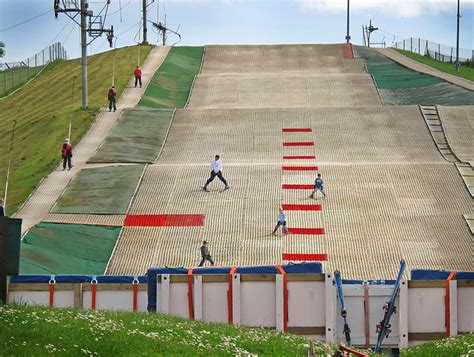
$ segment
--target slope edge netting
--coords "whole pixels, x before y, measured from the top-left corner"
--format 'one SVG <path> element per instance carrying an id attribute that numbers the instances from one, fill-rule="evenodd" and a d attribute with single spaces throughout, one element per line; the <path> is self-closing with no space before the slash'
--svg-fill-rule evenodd
<path id="1" fill-rule="evenodd" d="M 129 163 L 149 163 L 154 162 L 159 153 L 164 142 L 172 119 L 173 111 L 168 109 L 159 110 L 142 108 L 143 109 L 128 109 L 123 112 L 118 122 L 97 152 L 89 161 L 92 163 L 116 163 L 120 162 Z"/>
<path id="2" fill-rule="evenodd" d="M 375 50 L 359 46 L 354 46 L 354 50 L 359 57 L 363 58 L 366 62 L 368 72 L 373 75 L 383 101 L 385 105 L 409 105 L 414 104 L 435 105 L 435 104 L 448 106 L 459 105 L 470 105 L 474 103 L 474 92 L 430 75 L 418 72 L 403 66 L 386 57 Z"/>
<path id="3" fill-rule="evenodd" d="M 46 223 L 42 222 L 33 227 L 26 235 L 22 241 L 21 245 L 20 274 L 89 274 L 98 275 L 103 274 L 122 227 L 115 227 L 84 225 Z"/>
<path id="4" fill-rule="evenodd" d="M 184 107 L 188 98 L 195 75 L 197 75 L 200 70 L 204 47 L 172 47 L 164 62 L 156 72 L 146 90 L 138 106 L 157 108 L 179 108 Z"/>
<path id="5" fill-rule="evenodd" d="M 144 165 L 120 165 L 87 169 L 83 169 L 68 186 L 67 188 L 51 211 L 54 213 L 74 213 L 79 214 L 83 213 L 94 214 L 125 214 L 132 198 L 144 169 Z"/>

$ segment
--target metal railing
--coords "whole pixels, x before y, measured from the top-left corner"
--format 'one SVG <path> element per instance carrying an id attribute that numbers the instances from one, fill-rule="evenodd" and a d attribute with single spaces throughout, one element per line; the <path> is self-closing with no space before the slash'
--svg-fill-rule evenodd
<path id="1" fill-rule="evenodd" d="M 444 45 L 420 38 L 411 37 L 411 38 L 394 43 L 391 47 L 408 51 L 421 55 L 428 56 L 440 62 L 456 62 L 456 48 L 451 46 Z M 471 49 L 459 48 L 459 62 L 467 62 L 474 63 L 474 50 Z"/>
<path id="2" fill-rule="evenodd" d="M 59 59 L 66 60 L 67 58 L 67 53 L 61 43 L 57 42 L 48 46 L 41 51 L 22 61 L 18 62 L 4 62 L 0 63 L 0 97 L 3 97 L 20 87 L 36 76 L 46 65 Z"/>

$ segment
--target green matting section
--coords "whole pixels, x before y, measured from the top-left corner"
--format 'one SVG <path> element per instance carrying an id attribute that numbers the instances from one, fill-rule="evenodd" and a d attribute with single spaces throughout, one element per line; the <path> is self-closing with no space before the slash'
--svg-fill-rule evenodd
<path id="1" fill-rule="evenodd" d="M 472 105 L 474 102 L 474 92 L 469 90 L 445 81 L 437 77 L 415 71 L 403 66 L 384 56 L 375 50 L 366 47 L 354 46 L 354 50 L 357 55 L 365 60 L 366 64 L 367 70 L 373 77 L 379 90 L 380 94 L 385 105 L 445 105 L 449 106 L 460 105 Z"/>
<path id="2" fill-rule="evenodd" d="M 152 109 L 143 108 L 139 109 L 128 109 L 123 112 L 119 120 L 109 135 L 94 156 L 90 159 L 89 163 L 150 163 L 154 162 L 160 152 L 168 131 L 172 119 L 173 113 L 173 109 Z"/>
<path id="3" fill-rule="evenodd" d="M 203 55 L 204 47 L 172 47 L 167 57 L 163 63 L 155 73 L 144 94 L 138 105 L 142 107 L 163 108 L 180 108 L 185 107 L 194 78 L 199 72 Z"/>
<path id="4" fill-rule="evenodd" d="M 104 274 L 109 259 L 111 255 L 122 227 L 115 227 L 69 224 L 58 224 L 41 222 L 30 229 L 22 241 L 21 245 L 20 268 L 20 274 L 69 274 L 100 275 Z"/>
<path id="5" fill-rule="evenodd" d="M 128 208 L 145 166 L 146 165 L 125 165 L 111 166 L 98 168 L 84 169 L 74 178 L 51 211 L 55 213 L 87 214 L 126 214 Z"/>

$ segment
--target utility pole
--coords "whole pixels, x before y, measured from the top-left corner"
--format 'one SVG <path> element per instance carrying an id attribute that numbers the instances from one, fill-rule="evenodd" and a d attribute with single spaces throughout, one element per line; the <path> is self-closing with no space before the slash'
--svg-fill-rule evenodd
<path id="1" fill-rule="evenodd" d="M 88 4 L 87 6 L 86 0 L 81 0 L 81 7 L 80 11 L 81 15 L 81 58 L 82 80 L 82 109 L 86 109 L 88 106 L 88 98 L 87 77 L 87 32 L 86 34 L 87 27 L 86 18 L 87 14 L 87 10 Z"/>
<path id="2" fill-rule="evenodd" d="M 147 0 L 142 0 L 142 4 L 143 20 L 143 40 L 142 44 L 146 45 L 147 43 L 148 45 L 147 38 Z"/>
<path id="3" fill-rule="evenodd" d="M 54 5 L 55 17 L 58 18 L 58 13 L 64 13 L 77 24 L 80 26 L 81 32 L 81 58 L 82 80 L 82 109 L 86 109 L 88 106 L 87 83 L 87 46 L 104 33 L 106 33 L 110 47 L 112 47 L 113 31 L 113 26 L 109 29 L 104 29 L 104 24 L 106 19 L 108 7 L 110 4 L 110 0 L 106 0 L 104 6 L 97 16 L 94 16 L 88 5 L 87 0 L 54 0 Z M 87 42 L 87 35 L 93 39 Z M 75 19 L 80 15 L 80 23 Z"/>
<path id="4" fill-rule="evenodd" d="M 347 43 L 350 43 L 350 39 L 351 39 L 349 27 L 350 21 L 350 0 L 347 0 L 347 33 L 345 38 Z"/>
<path id="5" fill-rule="evenodd" d="M 371 21 L 370 19 L 369 26 L 367 29 L 366 27 L 367 31 L 367 45 L 369 48 L 371 43 L 370 41 L 370 37 L 371 33 L 379 29 L 377 28 L 379 27 L 373 27 L 371 23 Z"/>
<path id="6" fill-rule="evenodd" d="M 458 73 L 460 69 L 459 56 L 459 41 L 460 23 L 460 16 L 461 18 L 460 11 L 460 0 L 458 0 L 457 3 L 457 32 L 456 51 L 456 69 Z"/>
<path id="7" fill-rule="evenodd" d="M 176 31 L 171 30 L 167 28 L 160 22 L 156 23 L 157 22 L 152 22 L 152 25 L 158 29 L 158 31 L 162 33 L 163 41 L 163 46 L 167 45 L 166 44 L 166 32 L 170 32 L 178 36 L 180 41 L 181 39 L 181 35 Z"/>

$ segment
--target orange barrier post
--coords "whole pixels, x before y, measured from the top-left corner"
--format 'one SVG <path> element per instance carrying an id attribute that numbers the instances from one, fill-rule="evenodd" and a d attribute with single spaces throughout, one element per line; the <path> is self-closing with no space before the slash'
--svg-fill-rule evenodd
<path id="1" fill-rule="evenodd" d="M 446 290 L 445 301 L 445 317 L 446 333 L 446 337 L 450 337 L 451 333 L 450 318 L 451 313 L 450 312 L 450 281 L 454 279 L 456 272 L 452 271 L 446 280 L 446 285 L 445 292 Z"/>
<path id="2" fill-rule="evenodd" d="M 138 291 L 139 281 L 137 277 L 135 277 L 132 283 L 133 287 L 133 296 L 132 309 L 134 312 L 137 311 L 138 299 Z"/>
<path id="3" fill-rule="evenodd" d="M 232 266 L 229 273 L 229 287 L 227 292 L 228 318 L 228 323 L 233 325 L 233 275 L 236 271 L 237 270 L 236 266 Z"/>
<path id="4" fill-rule="evenodd" d="M 188 275 L 188 298 L 189 318 L 193 320 L 194 320 L 194 316 L 193 297 L 193 269 L 191 266 L 188 270 L 187 277 Z"/>
<path id="5" fill-rule="evenodd" d="M 286 332 L 287 328 L 288 316 L 288 296 L 287 279 L 287 275 L 285 271 L 280 265 L 276 265 L 276 267 L 280 274 L 282 274 L 283 278 L 283 316 L 284 314 L 283 321 L 283 332 Z"/>
<path id="6" fill-rule="evenodd" d="M 54 298 L 55 286 L 56 282 L 53 275 L 50 279 L 49 282 L 49 307 L 53 307 L 54 305 Z"/>
<path id="7" fill-rule="evenodd" d="M 92 310 L 96 310 L 96 301 L 97 289 L 97 285 L 98 283 L 96 278 L 94 277 L 91 281 L 91 308 Z"/>

